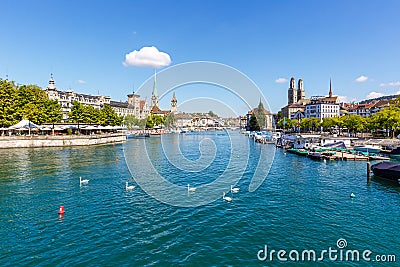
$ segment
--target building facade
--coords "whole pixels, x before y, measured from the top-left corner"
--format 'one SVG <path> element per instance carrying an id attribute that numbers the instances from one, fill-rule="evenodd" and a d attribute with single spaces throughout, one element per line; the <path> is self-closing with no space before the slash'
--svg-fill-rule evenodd
<path id="1" fill-rule="evenodd" d="M 282 118 L 283 117 L 285 117 L 289 119 L 293 119 L 295 115 L 295 113 L 299 111 L 304 112 L 305 108 L 305 105 L 309 103 L 310 100 L 306 98 L 305 90 L 303 84 L 303 80 L 301 79 L 298 80 L 297 89 L 296 86 L 296 82 L 294 78 L 295 77 L 292 77 L 289 84 L 288 93 L 288 104 L 281 109 Z"/>
<path id="2" fill-rule="evenodd" d="M 50 100 L 57 100 L 61 107 L 62 112 L 63 116 L 62 121 L 68 121 L 68 114 L 71 110 L 72 105 L 76 101 L 81 103 L 87 106 L 92 106 L 96 109 L 102 109 L 106 104 L 110 105 L 117 114 L 119 116 L 133 115 L 137 118 L 141 119 L 145 119 L 150 112 L 150 110 L 146 100 L 140 100 L 140 96 L 133 93 L 128 95 L 128 102 L 116 101 L 112 101 L 109 96 L 95 95 L 97 96 L 76 93 L 71 90 L 65 91 L 61 91 L 56 88 L 52 73 L 48 85 L 45 90 Z"/>
<path id="3" fill-rule="evenodd" d="M 85 105 L 93 106 L 96 109 L 100 109 L 106 104 L 110 104 L 110 96 L 105 96 L 99 95 L 95 96 L 84 94 L 75 93 L 71 90 L 65 91 L 60 91 L 56 88 L 52 73 L 48 85 L 45 90 L 50 100 L 57 100 L 61 106 L 61 111 L 62 109 L 63 116 L 62 120 L 67 122 L 68 118 L 68 114 L 71 110 L 71 108 L 74 102 L 77 101 Z"/>
<path id="4" fill-rule="evenodd" d="M 332 93 L 332 84 L 330 80 L 330 84 L 329 95 L 326 97 L 314 97 L 310 99 L 310 103 L 305 106 L 305 117 L 308 118 L 316 118 L 320 119 L 336 117 L 340 116 L 340 109 L 339 100 L 338 96 L 333 96 Z"/>

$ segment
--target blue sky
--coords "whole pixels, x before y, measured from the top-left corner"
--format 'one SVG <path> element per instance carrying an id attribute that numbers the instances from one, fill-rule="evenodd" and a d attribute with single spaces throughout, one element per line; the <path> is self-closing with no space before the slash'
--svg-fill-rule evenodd
<path id="1" fill-rule="evenodd" d="M 171 1 L 43 1 L 2 0 L 0 22 L 2 29 L 0 47 L 0 78 L 8 74 L 9 79 L 24 84 L 36 84 L 44 88 L 52 71 L 57 87 L 62 90 L 72 89 L 80 93 L 109 95 L 113 100 L 126 100 L 126 95 L 136 89 L 154 74 L 154 70 L 149 67 L 124 66 L 125 55 L 146 46 L 153 46 L 170 55 L 172 62 L 170 66 L 192 61 L 211 61 L 228 65 L 241 71 L 257 84 L 267 100 L 272 111 L 276 112 L 287 103 L 287 89 L 290 82 L 276 83 L 279 78 L 289 80 L 292 76 L 303 79 L 307 97 L 315 95 L 327 95 L 329 88 L 329 79 L 332 78 L 333 94 L 346 97 L 348 101 L 361 101 L 369 95 L 393 94 L 400 91 L 400 21 L 398 16 L 400 1 L 340 1 Z M 184 102 L 196 97 L 204 97 L 214 90 L 213 86 L 188 86 L 187 90 L 176 91 L 179 102 Z M 231 99 L 222 92 L 215 93 L 213 98 Z M 161 102 L 161 108 L 168 108 L 169 99 Z M 209 106 L 199 107 L 200 111 L 209 111 Z M 151 93 L 144 91 L 140 93 L 143 97 Z M 239 112 L 246 111 L 244 105 Z"/>

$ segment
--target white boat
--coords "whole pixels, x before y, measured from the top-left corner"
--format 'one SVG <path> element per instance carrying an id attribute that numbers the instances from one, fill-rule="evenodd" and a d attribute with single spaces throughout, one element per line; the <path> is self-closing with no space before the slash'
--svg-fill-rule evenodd
<path id="1" fill-rule="evenodd" d="M 355 147 L 354 145 L 354 150 L 360 151 L 362 152 L 375 153 L 379 153 L 381 151 L 381 147 L 380 146 L 372 145 L 356 145 Z"/>

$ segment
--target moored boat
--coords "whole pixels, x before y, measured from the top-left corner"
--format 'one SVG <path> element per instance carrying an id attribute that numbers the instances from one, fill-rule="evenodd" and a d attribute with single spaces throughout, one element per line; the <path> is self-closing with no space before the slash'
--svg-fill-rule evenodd
<path id="1" fill-rule="evenodd" d="M 371 166 L 371 169 L 375 176 L 390 180 L 400 185 L 400 163 L 396 163 L 387 161 L 382 161 Z"/>
<path id="2" fill-rule="evenodd" d="M 356 145 L 355 147 L 354 145 L 354 150 L 360 151 L 362 152 L 375 153 L 379 153 L 381 151 L 381 147 L 380 146 L 370 145 Z"/>
<path id="3" fill-rule="evenodd" d="M 320 153 L 316 152 L 311 152 L 313 153 L 308 154 L 308 157 L 314 160 L 321 160 L 325 157 Z"/>

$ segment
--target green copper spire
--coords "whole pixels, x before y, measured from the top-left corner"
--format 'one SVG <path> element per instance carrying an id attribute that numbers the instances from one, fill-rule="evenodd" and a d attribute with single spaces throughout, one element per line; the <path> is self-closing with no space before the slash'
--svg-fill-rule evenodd
<path id="1" fill-rule="evenodd" d="M 156 68 L 155 71 L 154 78 L 154 82 L 152 96 L 158 97 L 158 94 L 156 84 Z"/>

